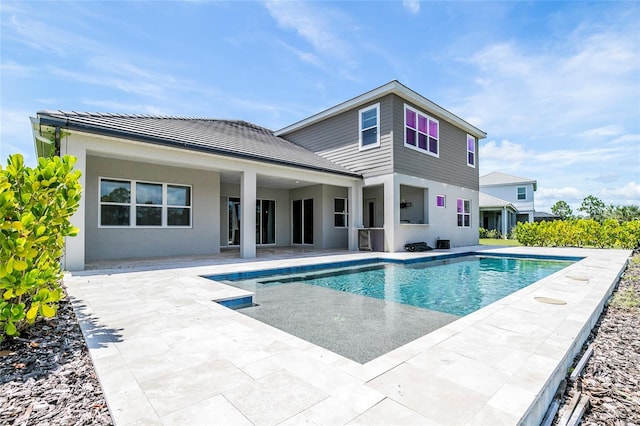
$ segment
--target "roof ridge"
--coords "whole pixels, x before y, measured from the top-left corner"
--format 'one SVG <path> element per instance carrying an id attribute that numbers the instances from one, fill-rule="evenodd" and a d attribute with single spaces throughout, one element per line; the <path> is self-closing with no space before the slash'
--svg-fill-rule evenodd
<path id="1" fill-rule="evenodd" d="M 39 110 L 37 114 L 54 115 L 62 115 L 68 117 L 93 117 L 128 118 L 140 118 L 163 119 L 185 120 L 212 121 L 225 121 L 229 122 L 238 121 L 244 121 L 240 120 L 219 119 L 208 117 L 184 116 L 174 115 L 152 114 L 138 114 L 126 113 L 104 112 L 71 111 L 59 110 Z"/>

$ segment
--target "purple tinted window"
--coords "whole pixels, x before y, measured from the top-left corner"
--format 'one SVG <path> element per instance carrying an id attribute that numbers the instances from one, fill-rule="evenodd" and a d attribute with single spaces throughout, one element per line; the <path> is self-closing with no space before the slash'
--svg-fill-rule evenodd
<path id="1" fill-rule="evenodd" d="M 418 130 L 421 132 L 426 134 L 427 132 L 427 119 L 425 116 L 419 115 L 418 116 Z"/>
<path id="2" fill-rule="evenodd" d="M 462 213 L 463 211 L 463 199 L 457 199 L 457 211 L 458 213 Z"/>
<path id="3" fill-rule="evenodd" d="M 421 133 L 418 133 L 418 147 L 422 149 L 427 149 L 427 136 Z"/>
<path id="4" fill-rule="evenodd" d="M 407 144 L 415 146 L 416 144 L 416 133 L 415 131 L 408 128 L 406 130 L 406 142 Z"/>
<path id="5" fill-rule="evenodd" d="M 438 154 L 438 144 L 437 140 L 433 139 L 434 138 L 429 138 L 429 151 L 435 154 Z"/>
<path id="6" fill-rule="evenodd" d="M 406 109 L 406 125 L 410 127 L 415 129 L 416 127 L 416 113 L 408 109 Z"/>
<path id="7" fill-rule="evenodd" d="M 438 137 L 438 123 L 434 121 L 430 120 L 429 121 L 429 136 L 436 138 Z"/>
<path id="8" fill-rule="evenodd" d="M 475 152 L 475 139 L 472 137 L 468 136 L 467 140 L 468 146 L 468 151 L 473 152 Z"/>
<path id="9" fill-rule="evenodd" d="M 470 165 L 474 165 L 475 159 L 474 153 L 470 152 L 468 154 L 468 164 Z"/>
<path id="10" fill-rule="evenodd" d="M 439 195 L 436 198 L 437 203 L 437 207 L 445 207 L 445 196 Z"/>

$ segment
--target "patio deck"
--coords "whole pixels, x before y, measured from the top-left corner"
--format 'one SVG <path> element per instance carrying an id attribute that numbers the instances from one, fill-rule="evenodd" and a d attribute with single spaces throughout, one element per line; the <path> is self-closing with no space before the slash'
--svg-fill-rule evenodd
<path id="1" fill-rule="evenodd" d="M 237 424 L 241 425 L 316 424 L 538 424 L 574 356 L 591 330 L 626 264 L 631 251 L 558 248 L 492 247 L 467 247 L 456 251 L 478 251 L 540 255 L 579 256 L 585 259 L 503 299 L 362 365 L 211 301 L 244 294 L 243 290 L 202 278 L 201 275 L 340 261 L 372 257 L 401 258 L 428 256 L 436 253 L 305 252 L 262 253 L 258 259 L 242 260 L 227 253 L 214 258 L 139 260 L 124 265 L 119 263 L 92 265 L 103 269 L 65 275 L 65 283 L 75 309 L 116 425 L 152 424 Z M 564 306 L 540 303 L 534 297 L 550 297 L 568 302 Z"/>

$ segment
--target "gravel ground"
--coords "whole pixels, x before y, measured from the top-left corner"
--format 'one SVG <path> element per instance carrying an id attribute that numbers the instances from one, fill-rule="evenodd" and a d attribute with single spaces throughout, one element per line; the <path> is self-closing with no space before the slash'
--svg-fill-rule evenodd
<path id="1" fill-rule="evenodd" d="M 593 348 L 593 353 L 579 377 L 573 383 L 567 378 L 568 385 L 563 396 L 563 402 L 554 423 L 562 426 L 573 408 L 571 402 L 578 393 L 587 397 L 589 402 L 588 408 L 582 418 L 582 425 L 640 426 L 640 267 L 640 253 L 636 253 L 622 277 L 610 303 L 601 316 L 576 360 L 576 364 L 590 344 Z"/>
<path id="2" fill-rule="evenodd" d="M 113 423 L 75 316 L 67 299 L 60 303 L 57 318 L 41 322 L 19 338 L 5 340 L 0 345 L 0 425 L 112 425 Z M 640 307 L 626 307 L 614 302 L 603 313 L 582 350 L 593 344 L 594 352 L 578 380 L 567 387 L 555 424 L 558 424 L 577 392 L 588 396 L 590 403 L 581 424 L 593 425 L 640 426 Z M 640 299 L 640 255 L 636 253 L 614 293 L 614 300 L 622 300 L 624 296 Z"/>

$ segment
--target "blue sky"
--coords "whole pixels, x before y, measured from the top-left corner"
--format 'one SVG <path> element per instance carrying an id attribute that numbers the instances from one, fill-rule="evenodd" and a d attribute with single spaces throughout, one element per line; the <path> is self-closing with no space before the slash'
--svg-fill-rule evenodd
<path id="1" fill-rule="evenodd" d="M 154 114 L 243 119 L 275 130 L 395 79 L 484 130 L 489 136 L 480 143 L 480 174 L 499 171 L 537 180 L 536 210 L 548 211 L 557 200 L 567 201 L 576 211 L 585 195 L 595 195 L 608 204 L 640 204 L 640 2 L 455 2 L 379 1 L 328 2 L 88 1 L 74 2 L 1 1 L 0 48 L 0 156 L 3 164 L 10 153 L 21 152 L 29 164 L 36 164 L 28 117 L 43 109 Z"/>

